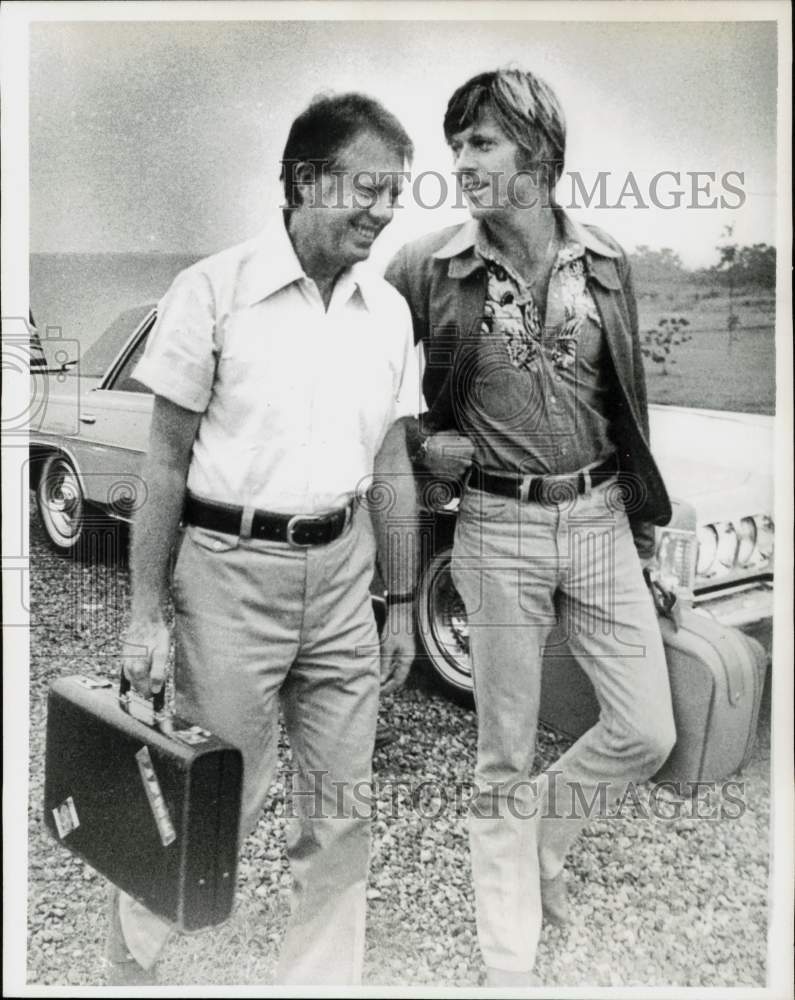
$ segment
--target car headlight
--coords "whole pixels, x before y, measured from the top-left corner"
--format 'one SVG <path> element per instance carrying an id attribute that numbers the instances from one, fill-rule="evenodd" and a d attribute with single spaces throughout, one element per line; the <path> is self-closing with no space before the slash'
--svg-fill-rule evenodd
<path id="1" fill-rule="evenodd" d="M 769 516 L 760 514 L 755 517 L 754 520 L 756 527 L 756 546 L 759 556 L 764 560 L 772 560 L 774 549 L 774 522 Z"/>
<path id="2" fill-rule="evenodd" d="M 697 576 L 705 580 L 726 576 L 734 571 L 767 571 L 773 555 L 774 545 L 774 526 L 771 518 L 764 514 L 743 517 L 736 521 L 726 521 L 703 525 L 698 530 L 698 552 L 696 568 Z"/>
<path id="3" fill-rule="evenodd" d="M 738 551 L 738 537 L 737 532 L 732 522 L 725 522 L 717 525 L 718 541 L 717 556 L 720 563 L 727 569 L 732 569 L 736 562 Z"/>
<path id="4" fill-rule="evenodd" d="M 713 525 L 700 526 L 697 533 L 698 543 L 698 552 L 696 568 L 697 576 L 706 575 L 711 571 L 716 560 L 718 549 L 718 532 Z"/>
<path id="5" fill-rule="evenodd" d="M 737 564 L 744 568 L 750 564 L 754 556 L 757 542 L 757 530 L 755 520 L 751 517 L 745 517 L 740 520 L 737 532 L 738 539 L 737 554 Z"/>

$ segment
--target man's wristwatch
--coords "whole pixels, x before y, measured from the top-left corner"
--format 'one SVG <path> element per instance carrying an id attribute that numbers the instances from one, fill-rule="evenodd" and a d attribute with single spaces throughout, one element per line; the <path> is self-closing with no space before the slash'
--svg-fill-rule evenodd
<path id="1" fill-rule="evenodd" d="M 416 464 L 425 464 L 427 457 L 428 444 L 432 435 L 423 435 L 420 439 L 411 456 L 412 461 Z"/>

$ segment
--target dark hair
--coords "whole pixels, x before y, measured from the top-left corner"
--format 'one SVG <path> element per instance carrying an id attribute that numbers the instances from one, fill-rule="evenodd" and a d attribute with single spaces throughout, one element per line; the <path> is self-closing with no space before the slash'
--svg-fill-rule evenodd
<path id="1" fill-rule="evenodd" d="M 566 127 L 562 109 L 554 92 L 545 82 L 531 72 L 514 69 L 502 69 L 476 75 L 456 90 L 449 101 L 444 120 L 444 133 L 449 144 L 454 135 L 470 127 L 488 111 L 493 114 L 502 131 L 521 148 L 524 162 L 516 165 L 523 169 L 546 169 L 548 186 L 553 187 L 562 174 L 565 155 Z"/>
<path id="2" fill-rule="evenodd" d="M 287 208 L 294 208 L 302 203 L 298 187 L 297 168 L 300 163 L 311 164 L 317 177 L 323 169 L 335 166 L 340 152 L 362 133 L 371 133 L 381 140 L 404 161 L 413 157 L 413 145 L 407 133 L 396 117 L 373 98 L 363 94 L 353 92 L 337 95 L 320 95 L 314 98 L 308 107 L 293 122 L 284 148 L 280 178 L 283 183 Z"/>

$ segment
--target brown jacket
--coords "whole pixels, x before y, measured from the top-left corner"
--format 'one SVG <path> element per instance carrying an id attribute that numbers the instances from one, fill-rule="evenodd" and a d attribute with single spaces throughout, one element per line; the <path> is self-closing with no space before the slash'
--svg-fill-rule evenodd
<path id="1" fill-rule="evenodd" d="M 564 223 L 575 230 L 584 247 L 587 281 L 601 318 L 610 357 L 614 387 L 609 433 L 615 445 L 626 493 L 625 504 L 639 553 L 644 558 L 654 554 L 654 524 L 665 525 L 671 518 L 671 504 L 661 476 L 650 450 L 645 377 L 638 335 L 636 306 L 626 254 L 614 240 L 596 227 L 580 226 L 567 217 Z M 474 222 L 428 235 L 403 247 L 388 266 L 385 276 L 407 300 L 411 311 L 416 341 L 422 341 L 426 363 L 422 386 L 429 409 L 425 426 L 428 430 L 458 429 L 452 367 L 462 337 L 475 335 L 481 325 L 488 278 L 483 262 L 474 250 Z"/>

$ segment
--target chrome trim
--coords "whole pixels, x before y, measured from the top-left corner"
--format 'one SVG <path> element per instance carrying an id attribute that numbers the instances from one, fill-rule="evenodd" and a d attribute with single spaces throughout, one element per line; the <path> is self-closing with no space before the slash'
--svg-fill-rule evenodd
<path id="1" fill-rule="evenodd" d="M 774 593 L 771 585 L 754 585 L 736 588 L 728 592 L 708 594 L 694 600 L 694 610 L 700 614 L 710 617 L 724 625 L 742 628 L 757 624 L 765 620 L 772 620 L 774 609 Z"/>
<path id="2" fill-rule="evenodd" d="M 154 306 L 134 330 L 114 360 L 110 365 L 96 388 L 100 390 L 113 391 L 112 383 L 118 376 L 119 372 L 137 346 L 141 338 L 149 334 L 156 318 L 156 309 Z"/>

